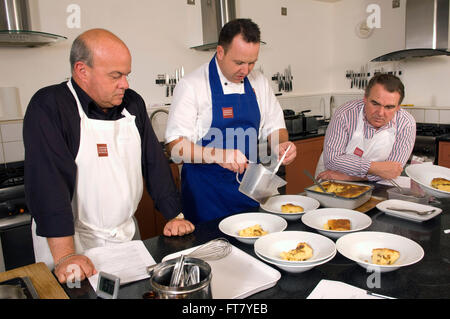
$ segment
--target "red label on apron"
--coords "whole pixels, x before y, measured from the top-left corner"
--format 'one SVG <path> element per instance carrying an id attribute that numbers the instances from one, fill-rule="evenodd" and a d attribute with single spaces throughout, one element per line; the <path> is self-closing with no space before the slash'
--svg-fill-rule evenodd
<path id="1" fill-rule="evenodd" d="M 364 152 L 364 151 L 357 147 L 356 147 L 354 151 L 354 154 L 360 157 L 362 157 L 362 156 Z"/>
<path id="2" fill-rule="evenodd" d="M 233 112 L 233 108 L 231 107 L 223 107 L 222 110 L 223 114 L 223 118 L 233 118 L 234 116 Z"/>
<path id="3" fill-rule="evenodd" d="M 100 157 L 107 157 L 108 155 L 108 153 L 107 144 L 97 144 L 97 149 L 99 158 Z"/>

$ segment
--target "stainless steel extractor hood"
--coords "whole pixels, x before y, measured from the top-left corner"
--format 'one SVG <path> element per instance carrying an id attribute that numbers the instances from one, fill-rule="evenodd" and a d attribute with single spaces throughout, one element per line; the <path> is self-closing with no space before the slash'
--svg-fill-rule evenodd
<path id="1" fill-rule="evenodd" d="M 406 4 L 405 49 L 389 53 L 373 59 L 372 61 L 393 61 L 411 57 L 420 57 L 440 55 L 450 55 L 448 49 L 449 37 L 448 39 L 449 19 L 449 0 L 407 0 Z"/>
<path id="2" fill-rule="evenodd" d="M 216 48 L 220 31 L 226 23 L 236 18 L 236 11 L 235 0 L 201 0 L 202 23 L 203 35 L 203 44 L 191 48 L 196 50 L 205 51 L 212 50 Z"/>
<path id="3" fill-rule="evenodd" d="M 0 0 L 0 46 L 5 47 L 35 47 L 53 44 L 67 39 L 66 37 L 58 35 L 42 32 L 32 30 L 30 22 L 30 12 L 27 0 Z"/>

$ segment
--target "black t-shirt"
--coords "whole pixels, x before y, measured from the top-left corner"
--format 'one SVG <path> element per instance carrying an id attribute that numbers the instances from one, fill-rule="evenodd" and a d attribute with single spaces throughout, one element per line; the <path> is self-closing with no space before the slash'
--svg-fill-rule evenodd
<path id="1" fill-rule="evenodd" d="M 36 232 L 39 236 L 48 237 L 70 236 L 74 234 L 74 224 L 71 203 L 75 187 L 77 167 L 75 161 L 78 152 L 80 141 L 80 118 L 75 100 L 66 83 L 67 82 L 43 88 L 36 92 L 28 105 L 24 120 L 23 136 L 25 148 L 25 188 L 27 204 L 37 226 Z M 122 112 L 123 108 L 136 117 L 135 122 L 141 138 L 142 148 L 142 171 L 146 187 L 156 206 L 167 219 L 175 218 L 181 211 L 180 196 L 173 181 L 168 161 L 150 123 L 144 101 L 141 96 L 131 89 L 126 90 L 122 104 L 110 109 L 106 113 L 71 79 L 72 83 L 80 101 L 82 108 L 89 118 L 101 120 L 116 120 L 123 117 Z"/>

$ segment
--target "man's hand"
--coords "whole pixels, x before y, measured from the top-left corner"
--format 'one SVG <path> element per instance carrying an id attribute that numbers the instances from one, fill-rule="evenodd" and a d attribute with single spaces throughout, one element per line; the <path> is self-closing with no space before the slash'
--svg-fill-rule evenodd
<path id="1" fill-rule="evenodd" d="M 282 159 L 281 158 L 290 145 L 291 146 L 284 159 L 282 165 L 287 165 L 291 163 L 295 158 L 297 154 L 296 149 L 296 147 L 294 143 L 290 141 L 286 142 L 280 143 L 278 146 L 278 159 Z"/>
<path id="2" fill-rule="evenodd" d="M 194 225 L 189 221 L 183 218 L 174 218 L 170 220 L 169 220 L 164 227 L 163 234 L 166 236 L 182 236 L 193 232 L 195 229 Z"/>
<path id="3" fill-rule="evenodd" d="M 216 163 L 226 169 L 230 170 L 234 172 L 239 172 L 240 175 L 244 172 L 248 165 L 248 160 L 244 154 L 240 150 L 230 149 L 215 149 L 215 153 L 214 155 Z"/>
<path id="4" fill-rule="evenodd" d="M 368 172 L 369 174 L 374 175 L 380 176 L 383 179 L 394 179 L 398 177 L 401 173 L 403 169 L 403 167 L 401 163 L 392 161 L 386 161 L 384 162 L 371 162 L 371 165 Z"/>
<path id="5" fill-rule="evenodd" d="M 97 271 L 91 260 L 87 257 L 83 255 L 73 255 L 57 265 L 54 271 L 57 278 L 60 283 L 73 282 L 76 280 L 80 280 L 81 281 L 97 273 Z"/>

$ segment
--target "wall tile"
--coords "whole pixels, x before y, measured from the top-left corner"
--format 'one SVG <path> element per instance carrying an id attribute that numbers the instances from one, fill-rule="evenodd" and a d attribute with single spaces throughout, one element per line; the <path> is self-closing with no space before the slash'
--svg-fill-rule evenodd
<path id="1" fill-rule="evenodd" d="M 450 110 L 440 110 L 439 113 L 439 123 L 444 124 L 450 124 Z"/>
<path id="2" fill-rule="evenodd" d="M 23 141 L 17 141 L 13 142 L 7 142 L 3 143 L 4 152 L 5 156 L 4 160 L 8 163 L 9 162 L 23 161 L 24 159 L 24 146 Z"/>
<path id="3" fill-rule="evenodd" d="M 3 123 L 0 125 L 2 141 L 5 142 L 22 141 L 23 139 L 22 131 L 23 127 L 23 123 L 21 122 L 9 122 L 7 123 Z"/>
<path id="4" fill-rule="evenodd" d="M 425 110 L 425 123 L 439 123 L 439 110 Z"/>
<path id="5" fill-rule="evenodd" d="M 420 123 L 424 123 L 425 121 L 425 111 L 422 109 L 405 109 L 415 118 L 416 122 Z"/>

